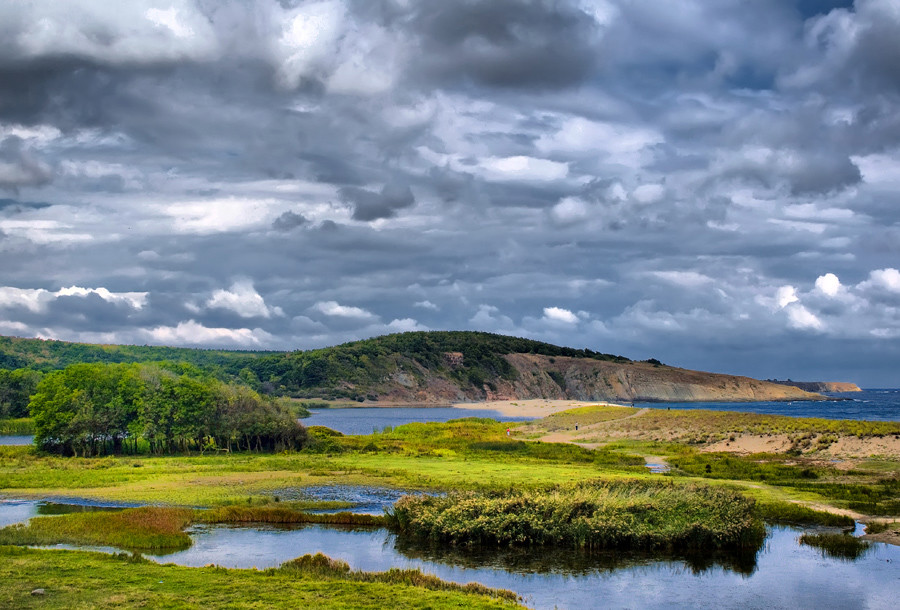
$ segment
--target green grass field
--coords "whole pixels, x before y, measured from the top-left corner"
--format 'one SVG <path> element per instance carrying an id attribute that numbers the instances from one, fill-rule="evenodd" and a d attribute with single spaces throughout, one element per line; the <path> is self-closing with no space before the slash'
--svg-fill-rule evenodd
<path id="1" fill-rule="evenodd" d="M 325 610 L 353 608 L 379 610 L 388 607 L 441 610 L 464 608 L 496 609 L 518 607 L 509 592 L 488 590 L 483 587 L 466 588 L 423 575 L 416 571 L 392 571 L 381 573 L 358 573 L 336 567 L 323 570 L 322 561 L 292 562 L 283 568 L 260 571 L 212 567 L 192 568 L 156 564 L 124 554 L 113 555 L 76 551 L 38 550 L 0 545 L 0 608 L 39 609 L 197 608 L 315 608 Z M 35 589 L 43 589 L 43 595 L 31 595 Z"/>

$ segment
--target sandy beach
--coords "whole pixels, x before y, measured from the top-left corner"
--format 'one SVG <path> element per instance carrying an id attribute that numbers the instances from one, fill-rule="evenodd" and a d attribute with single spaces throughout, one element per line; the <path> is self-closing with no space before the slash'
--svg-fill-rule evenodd
<path id="1" fill-rule="evenodd" d="M 600 401 L 556 400 L 552 399 L 530 399 L 528 400 L 513 400 L 491 401 L 471 403 L 456 403 L 452 406 L 459 408 L 478 410 L 488 409 L 497 411 L 508 417 L 522 417 L 541 418 L 559 412 L 574 408 L 595 405 L 614 405 L 616 404 Z"/>

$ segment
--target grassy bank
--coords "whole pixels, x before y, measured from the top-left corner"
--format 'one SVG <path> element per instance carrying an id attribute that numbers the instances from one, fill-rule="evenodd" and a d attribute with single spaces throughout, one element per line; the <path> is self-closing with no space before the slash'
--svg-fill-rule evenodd
<path id="1" fill-rule="evenodd" d="M 53 609 L 88 608 L 112 609 L 145 607 L 162 608 L 315 608 L 325 610 L 352 608 L 380 610 L 385 607 L 415 608 L 439 610 L 454 608 L 517 608 L 509 592 L 466 588 L 409 571 L 402 571 L 370 574 L 322 568 L 320 559 L 290 562 L 284 568 L 261 571 L 229 569 L 212 567 L 192 568 L 157 564 L 125 555 L 116 556 L 85 552 L 36 550 L 0 546 L 0 607 Z M 44 589 L 44 595 L 31 595 L 34 589 Z"/>
<path id="2" fill-rule="evenodd" d="M 632 480 L 626 481 L 584 483 L 542 491 L 510 491 L 490 493 L 454 493 L 439 497 L 421 496 L 402 498 L 388 515 L 392 526 L 404 534 L 454 544 L 521 545 L 555 545 L 592 549 L 659 549 L 674 550 L 736 548 L 757 548 L 764 537 L 764 528 L 754 513 L 753 502 L 733 491 L 696 485 L 683 486 L 670 483 Z"/>

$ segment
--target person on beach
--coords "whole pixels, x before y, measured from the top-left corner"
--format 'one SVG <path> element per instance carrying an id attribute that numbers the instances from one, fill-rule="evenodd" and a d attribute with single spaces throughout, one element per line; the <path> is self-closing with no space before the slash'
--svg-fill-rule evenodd
<path id="1" fill-rule="evenodd" d="M 506 434 L 509 438 L 510 434 L 510 428 L 507 428 L 506 433 Z"/>

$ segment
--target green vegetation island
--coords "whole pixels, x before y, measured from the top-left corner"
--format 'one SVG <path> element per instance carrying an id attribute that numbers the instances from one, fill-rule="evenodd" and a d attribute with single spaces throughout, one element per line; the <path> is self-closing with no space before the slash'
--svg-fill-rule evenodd
<path id="1" fill-rule="evenodd" d="M 156 563 L 143 556 L 191 547 L 190 527 L 214 524 L 315 524 L 388 529 L 404 542 L 465 552 L 475 549 L 565 550 L 572 553 L 637 552 L 701 563 L 713 556 L 737 572 L 751 571 L 769 524 L 792 523 L 851 529 L 856 521 L 867 523 L 868 539 L 897 543 L 900 508 L 900 422 L 833 420 L 719 411 L 646 409 L 608 403 L 643 398 L 652 389 L 656 396 L 728 396 L 730 400 L 822 399 L 793 386 L 668 367 L 657 361 L 635 362 L 622 357 L 484 333 L 403 333 L 310 352 L 239 352 L 77 344 L 3 337 L 0 343 L 3 432 L 35 435 L 33 445 L 0 446 L 0 496 L 7 498 L 76 498 L 130 508 L 39 517 L 0 529 L 0 607 L 270 607 L 373 608 L 391 604 L 414 608 L 515 608 L 523 602 L 511 591 L 447 582 L 415 570 L 359 571 L 323 555 L 304 555 L 267 569 L 190 568 Z M 350 435 L 297 421 L 310 401 L 328 400 L 367 405 L 416 403 L 505 401 L 505 409 L 542 417 L 513 423 L 480 418 L 403 425 L 364 435 Z M 352 485 L 408 491 L 380 516 L 347 512 L 351 504 L 305 497 L 302 490 L 324 485 Z M 808 536 L 803 543 L 851 556 L 867 543 L 839 531 Z M 59 544 L 114 549 L 113 553 L 42 548 Z"/>

